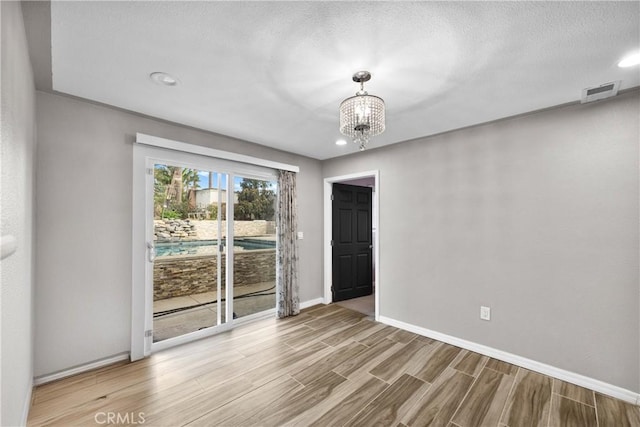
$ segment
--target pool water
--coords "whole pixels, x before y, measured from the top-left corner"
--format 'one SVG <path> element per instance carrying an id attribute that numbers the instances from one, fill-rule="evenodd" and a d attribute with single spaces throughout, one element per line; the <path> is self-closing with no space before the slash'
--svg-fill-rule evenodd
<path id="1" fill-rule="evenodd" d="M 156 257 L 187 255 L 212 255 L 218 253 L 218 240 L 201 240 L 197 241 L 167 242 L 160 242 L 155 244 Z M 276 244 L 275 240 L 269 240 L 245 238 L 234 239 L 233 251 L 245 251 L 263 249 L 275 249 Z M 222 243 L 226 246 L 226 239 L 222 239 Z"/>

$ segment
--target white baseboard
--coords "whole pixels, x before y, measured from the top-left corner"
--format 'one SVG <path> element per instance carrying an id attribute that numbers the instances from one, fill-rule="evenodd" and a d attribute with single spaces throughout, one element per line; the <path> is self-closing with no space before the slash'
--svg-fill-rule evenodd
<path id="1" fill-rule="evenodd" d="M 129 359 L 129 353 L 126 352 L 103 359 L 98 360 L 87 364 L 81 365 L 65 370 L 59 371 L 55 373 L 41 376 L 34 378 L 33 385 L 36 386 L 74 375 L 105 366 L 118 362 Z M 300 308 L 302 309 L 323 303 L 323 298 L 316 298 L 316 299 L 305 301 L 300 303 Z M 247 319 L 247 321 L 254 320 L 258 320 L 265 317 L 266 313 L 262 313 L 254 319 Z M 26 413 L 27 415 L 30 405 L 30 398 L 26 405 Z M 266 315 L 273 315 L 276 311 L 269 311 Z"/>
<path id="2" fill-rule="evenodd" d="M 383 316 L 380 316 L 379 321 L 382 323 L 456 346 L 525 368 L 534 371 L 580 386 L 593 390 L 598 392 L 636 405 L 640 403 L 640 394 L 608 383 L 526 358 L 500 350 L 455 337 Z"/>
<path id="3" fill-rule="evenodd" d="M 56 373 L 44 375 L 34 378 L 34 385 L 39 385 L 43 384 L 67 377 L 102 367 L 125 360 L 129 360 L 129 352 L 119 354 L 106 358 L 102 359 L 82 365 L 77 366 L 69 369 L 56 372 Z"/>
<path id="4" fill-rule="evenodd" d="M 317 298 L 312 300 L 305 301 L 300 303 L 300 309 L 304 309 L 312 306 L 320 304 L 324 304 L 324 300 L 321 296 L 321 298 Z"/>

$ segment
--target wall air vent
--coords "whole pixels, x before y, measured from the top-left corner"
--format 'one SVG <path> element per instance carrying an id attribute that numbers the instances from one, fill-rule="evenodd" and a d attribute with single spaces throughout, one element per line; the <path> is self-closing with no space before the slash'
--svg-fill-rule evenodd
<path id="1" fill-rule="evenodd" d="M 586 103 L 603 99 L 611 97 L 616 96 L 621 82 L 620 80 L 612 82 L 603 84 L 599 86 L 595 87 L 587 88 L 583 89 L 582 94 L 581 103 Z"/>

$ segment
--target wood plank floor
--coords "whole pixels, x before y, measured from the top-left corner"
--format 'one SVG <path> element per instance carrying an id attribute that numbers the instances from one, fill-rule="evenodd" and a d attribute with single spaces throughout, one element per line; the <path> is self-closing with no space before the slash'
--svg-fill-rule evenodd
<path id="1" fill-rule="evenodd" d="M 34 390 L 28 426 L 59 425 L 234 426 L 433 426 L 458 427 L 493 426 L 499 427 L 536 426 L 620 427 L 640 425 L 640 411 L 638 407 L 562 381 L 471 352 L 369 320 L 362 314 L 334 305 L 313 307 L 292 318 L 281 320 L 269 319 L 242 326 L 232 331 L 158 353 L 135 363 L 121 363 L 40 386 Z"/>

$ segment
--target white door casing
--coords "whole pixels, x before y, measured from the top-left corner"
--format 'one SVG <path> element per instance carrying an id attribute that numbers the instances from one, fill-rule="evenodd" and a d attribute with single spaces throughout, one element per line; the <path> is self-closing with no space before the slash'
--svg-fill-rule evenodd
<path id="1" fill-rule="evenodd" d="M 233 218 L 233 204 L 231 187 L 235 174 L 257 179 L 273 180 L 277 177 L 274 168 L 299 172 L 299 167 L 261 159 L 141 134 L 138 134 L 133 149 L 132 240 L 132 269 L 131 342 L 130 359 L 134 361 L 148 356 L 151 352 L 218 333 L 233 326 L 233 286 L 226 286 L 226 318 L 228 322 L 217 327 L 203 329 L 184 336 L 152 344 L 153 309 L 153 254 L 153 168 L 156 163 L 182 166 L 202 170 L 209 170 L 227 174 L 227 218 Z M 234 227 L 233 221 L 226 221 L 226 234 L 228 241 L 233 241 Z M 226 283 L 233 283 L 233 267 L 225 268 Z M 227 266 L 233 266 L 233 251 L 227 251 Z M 249 316 L 244 320 L 250 320 Z"/>

